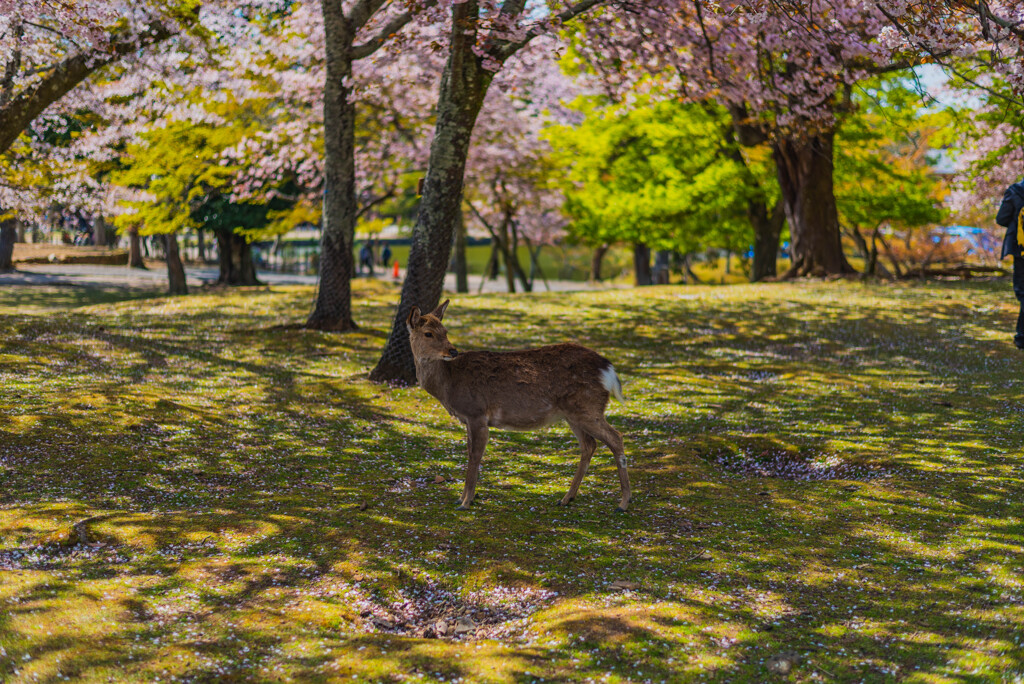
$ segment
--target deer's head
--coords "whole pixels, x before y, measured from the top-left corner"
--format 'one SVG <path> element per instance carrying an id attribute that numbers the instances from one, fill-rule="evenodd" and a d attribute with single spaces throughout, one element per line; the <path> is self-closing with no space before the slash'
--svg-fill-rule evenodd
<path id="1" fill-rule="evenodd" d="M 410 344 L 415 358 L 420 361 L 433 361 L 437 360 L 452 361 L 458 354 L 457 350 L 449 343 L 447 336 L 447 330 L 442 324 L 442 319 L 450 300 L 446 300 L 430 313 L 423 315 L 417 306 L 413 306 L 405 324 L 409 332 Z"/>

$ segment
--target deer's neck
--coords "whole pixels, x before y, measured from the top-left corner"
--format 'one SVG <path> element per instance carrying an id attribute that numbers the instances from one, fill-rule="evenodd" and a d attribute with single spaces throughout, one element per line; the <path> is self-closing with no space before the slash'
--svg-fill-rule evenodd
<path id="1" fill-rule="evenodd" d="M 440 360 L 417 360 L 415 362 L 417 373 L 417 378 L 421 387 L 441 402 L 444 406 L 450 410 L 448 398 L 452 383 L 452 362 Z"/>

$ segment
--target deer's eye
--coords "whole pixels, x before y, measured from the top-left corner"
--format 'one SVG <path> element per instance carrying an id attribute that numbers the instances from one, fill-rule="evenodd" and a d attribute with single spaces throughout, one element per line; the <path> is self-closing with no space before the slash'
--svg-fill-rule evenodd
<path id="1" fill-rule="evenodd" d="M 433 334 L 429 332 L 426 332 L 424 333 L 425 337 L 432 338 L 433 336 Z"/>

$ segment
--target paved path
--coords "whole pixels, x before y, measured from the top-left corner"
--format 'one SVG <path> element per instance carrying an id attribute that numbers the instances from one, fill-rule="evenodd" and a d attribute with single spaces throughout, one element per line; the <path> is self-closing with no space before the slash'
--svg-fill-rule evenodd
<path id="1" fill-rule="evenodd" d="M 19 285 L 121 288 L 134 291 L 165 290 L 167 286 L 167 277 L 165 269 L 161 267 L 147 270 L 133 269 L 121 266 L 56 264 L 27 264 L 17 268 L 16 272 L 0 274 L 0 286 Z M 317 285 L 317 276 L 259 271 L 258 276 L 264 283 L 272 285 Z M 190 267 L 185 269 L 189 286 L 196 287 L 215 282 L 218 276 L 218 269 L 209 267 Z M 607 289 L 612 286 L 573 281 L 548 281 L 551 291 L 569 291 Z M 504 279 L 484 282 L 484 292 L 507 292 Z M 479 289 L 481 276 L 469 275 L 470 292 L 476 293 Z M 455 274 L 447 274 L 445 286 L 447 290 L 455 292 Z M 536 291 L 542 292 L 547 291 L 543 282 L 537 280 Z M 401 271 L 399 276 L 404 277 L 405 273 Z"/>

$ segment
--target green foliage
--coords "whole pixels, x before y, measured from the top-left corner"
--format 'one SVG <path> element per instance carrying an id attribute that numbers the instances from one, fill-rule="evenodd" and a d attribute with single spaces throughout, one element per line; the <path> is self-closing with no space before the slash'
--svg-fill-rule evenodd
<path id="1" fill-rule="evenodd" d="M 142 234 L 165 234 L 187 229 L 231 230 L 253 239 L 288 230 L 292 227 L 270 222 L 268 215 L 270 209 L 281 211 L 291 203 L 282 201 L 267 203 L 236 201 L 231 198 L 233 182 L 240 166 L 227 161 L 223 153 L 259 125 L 243 107 L 231 102 L 219 104 L 204 102 L 213 113 L 224 118 L 221 123 L 172 122 L 146 130 L 137 142 L 128 145 L 120 159 L 121 166 L 111 174 L 111 183 L 136 190 L 137 196 L 122 203 L 133 210 L 115 217 L 113 222 L 121 229 L 136 225 Z"/>
<path id="2" fill-rule="evenodd" d="M 928 153 L 934 151 L 940 133 L 949 122 L 949 112 L 930 112 L 923 108 L 920 95 L 905 83 L 905 79 L 871 80 L 860 87 L 853 98 L 858 111 L 844 121 L 836 136 L 835 175 L 835 191 L 842 225 L 872 229 L 881 224 L 918 226 L 936 223 L 943 219 L 942 199 L 946 191 L 945 183 L 930 168 Z"/>
<path id="3" fill-rule="evenodd" d="M 656 249 L 671 249 L 687 252 L 704 247 L 735 247 L 752 243 L 752 232 L 745 212 L 747 199 L 755 190 L 752 175 L 767 180 L 773 171 L 764 151 L 739 152 L 731 142 L 728 114 L 718 107 L 664 101 L 631 107 L 607 106 L 595 99 L 581 99 L 575 104 L 586 118 L 581 125 L 550 127 L 546 134 L 562 166 L 568 170 L 565 179 L 566 209 L 572 218 L 571 233 L 589 243 L 618 242 L 643 242 Z M 737 154 L 748 154 L 744 165 Z"/>

